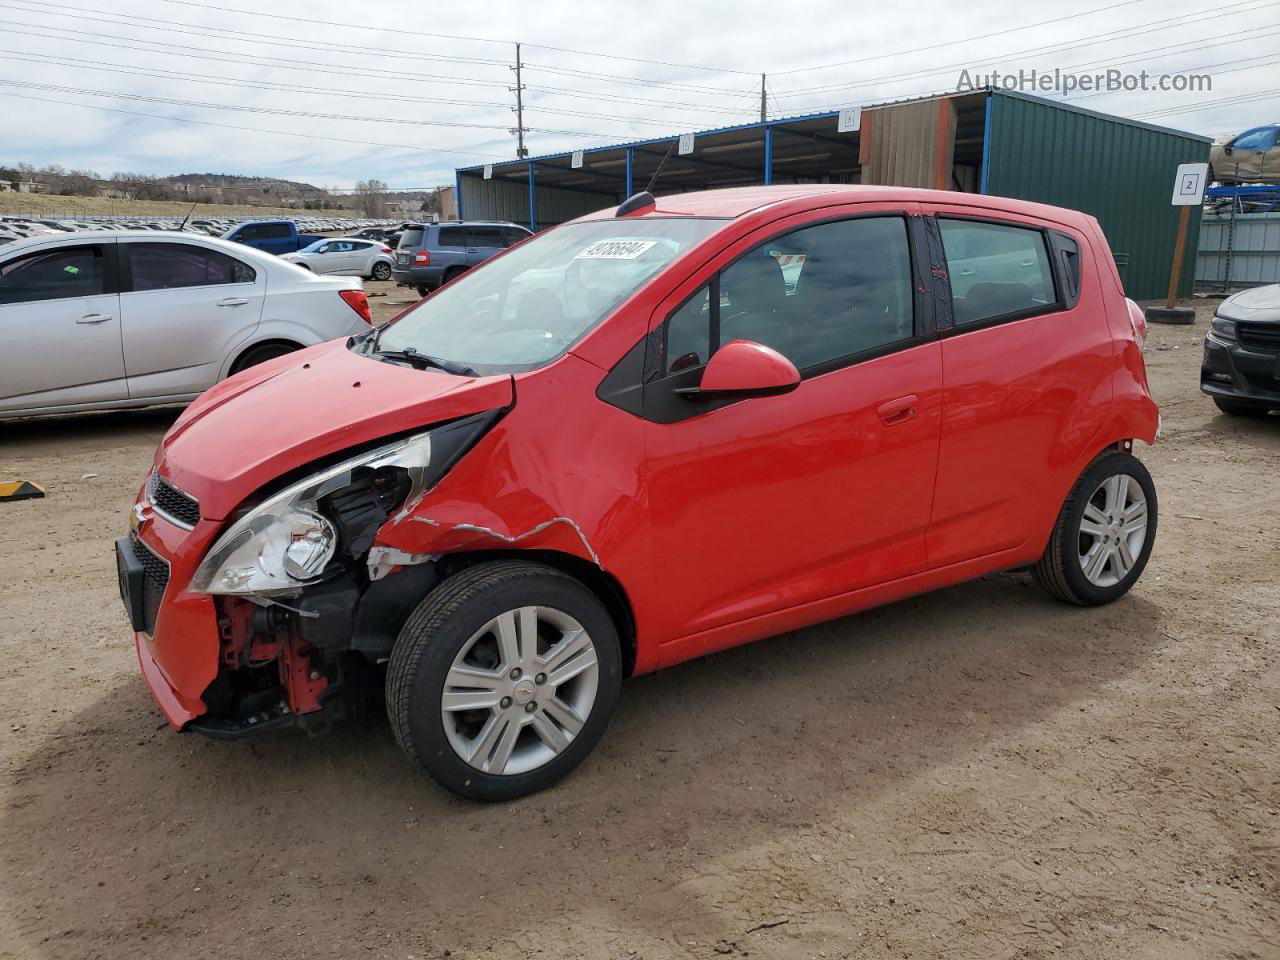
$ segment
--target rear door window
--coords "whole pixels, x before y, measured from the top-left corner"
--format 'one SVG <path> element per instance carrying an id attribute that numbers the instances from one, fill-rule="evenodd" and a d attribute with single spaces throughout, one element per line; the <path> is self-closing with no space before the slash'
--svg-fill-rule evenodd
<path id="1" fill-rule="evenodd" d="M 467 228 L 461 227 L 440 227 L 438 245 L 442 247 L 466 247 L 470 245 Z"/>
<path id="2" fill-rule="evenodd" d="M 471 239 L 471 245 L 486 248 L 501 248 L 505 246 L 505 237 L 504 228 L 497 226 L 474 226 L 469 228 L 468 232 Z"/>
<path id="3" fill-rule="evenodd" d="M 123 245 L 126 251 L 132 280 L 131 290 L 144 291 L 253 282 L 257 273 L 248 265 L 221 252 L 189 244 L 173 243 L 140 243 L 132 242 Z"/>
<path id="4" fill-rule="evenodd" d="M 40 251 L 21 256 L 0 265 L 0 304 L 7 304 L 94 296 L 103 294 L 107 290 L 104 246 L 86 244 Z"/>
<path id="5" fill-rule="evenodd" d="M 1043 232 L 1033 228 L 994 223 L 940 218 L 939 222 L 947 261 L 953 299 L 955 324 L 961 326 L 1013 315 L 1024 315 L 1047 309 L 1056 303 L 1052 270 Z"/>

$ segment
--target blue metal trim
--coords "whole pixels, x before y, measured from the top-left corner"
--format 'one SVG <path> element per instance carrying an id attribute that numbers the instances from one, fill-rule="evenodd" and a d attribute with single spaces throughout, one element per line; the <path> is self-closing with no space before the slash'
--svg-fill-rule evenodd
<path id="1" fill-rule="evenodd" d="M 756 121 L 751 123 L 699 131 L 695 131 L 696 138 L 718 134 L 751 130 L 761 130 L 771 127 L 787 126 L 793 123 L 805 122 L 820 119 L 838 119 L 839 111 L 802 115 L 781 120 L 771 120 L 763 123 Z M 584 155 L 606 151 L 613 151 L 624 148 L 631 148 L 669 144 L 674 140 L 678 141 L 679 135 L 668 135 L 651 139 L 625 142 L 593 148 L 584 148 Z M 531 160 L 542 161 L 570 157 L 573 151 L 539 155 Z M 507 161 L 493 163 L 496 175 L 500 166 L 515 165 L 520 161 Z M 484 164 L 459 169 L 469 172 L 483 169 Z"/>
<path id="2" fill-rule="evenodd" d="M 992 119 L 992 110 L 993 96 L 989 91 L 985 101 L 984 130 L 983 135 L 982 158 L 979 193 L 984 195 L 988 194 L 988 179 L 990 156 L 990 143 Z"/>
<path id="3" fill-rule="evenodd" d="M 764 135 L 764 168 L 763 177 L 764 185 L 772 185 L 773 141 L 773 125 L 765 126 Z"/>
<path id="4" fill-rule="evenodd" d="M 528 167 L 529 211 L 529 218 L 530 230 L 535 233 L 538 231 L 537 221 L 537 215 L 534 162 L 529 160 Z"/>
<path id="5" fill-rule="evenodd" d="M 463 220 L 462 183 L 462 173 L 460 169 L 455 172 L 455 214 L 458 220 Z"/>
<path id="6" fill-rule="evenodd" d="M 630 198 L 634 194 L 633 171 L 633 148 L 629 147 L 626 150 L 626 198 Z"/>

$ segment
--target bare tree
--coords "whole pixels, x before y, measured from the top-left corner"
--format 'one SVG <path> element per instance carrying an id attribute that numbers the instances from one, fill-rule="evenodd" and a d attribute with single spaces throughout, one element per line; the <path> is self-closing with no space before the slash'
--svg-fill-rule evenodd
<path id="1" fill-rule="evenodd" d="M 376 179 L 360 180 L 355 184 L 354 193 L 357 207 L 367 216 L 373 218 L 380 218 L 385 216 L 385 196 L 388 188 L 384 182 Z"/>

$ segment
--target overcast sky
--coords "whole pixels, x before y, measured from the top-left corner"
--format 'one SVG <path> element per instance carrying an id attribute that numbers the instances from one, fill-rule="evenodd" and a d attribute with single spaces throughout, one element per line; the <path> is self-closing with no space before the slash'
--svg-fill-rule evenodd
<path id="1" fill-rule="evenodd" d="M 1077 93 L 1067 99 L 1082 106 L 1214 136 L 1280 120 L 1280 0 L 1251 0 L 1208 7 L 1198 0 L 1086 0 L 1048 5 L 1013 0 L 852 5 L 845 0 L 738 2 L 575 0 L 472 3 L 368 3 L 304 0 L 0 0 L 0 161 L 156 174 L 207 172 L 278 176 L 338 188 L 372 176 L 406 189 L 452 182 L 454 167 L 514 157 L 513 41 L 524 43 L 528 144 L 532 155 L 754 121 L 759 115 L 760 72 L 768 72 L 769 115 L 786 116 L 954 89 L 964 67 L 974 75 L 1023 69 L 1211 74 L 1212 91 Z"/>

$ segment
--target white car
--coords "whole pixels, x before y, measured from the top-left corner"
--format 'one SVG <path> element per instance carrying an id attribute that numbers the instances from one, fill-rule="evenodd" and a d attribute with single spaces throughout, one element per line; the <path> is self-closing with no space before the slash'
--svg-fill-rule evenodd
<path id="1" fill-rule="evenodd" d="M 0 247 L 0 418 L 135 407 L 189 401 L 221 379 L 253 365 L 303 347 L 370 330 L 370 308 L 359 278 L 320 277 L 267 253 L 216 238 L 178 232 L 106 231 L 21 239 Z"/>
<path id="2" fill-rule="evenodd" d="M 316 241 L 295 253 L 284 254 L 279 258 L 321 274 L 335 274 L 359 276 L 366 279 L 383 280 L 390 279 L 394 260 L 394 252 L 384 242 L 353 238 L 327 238 Z"/>

